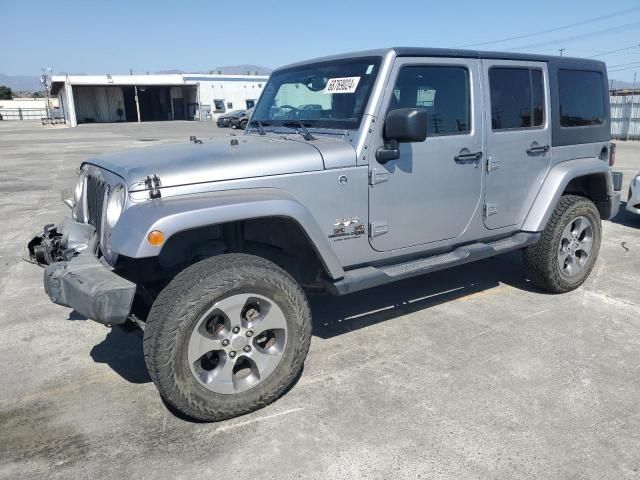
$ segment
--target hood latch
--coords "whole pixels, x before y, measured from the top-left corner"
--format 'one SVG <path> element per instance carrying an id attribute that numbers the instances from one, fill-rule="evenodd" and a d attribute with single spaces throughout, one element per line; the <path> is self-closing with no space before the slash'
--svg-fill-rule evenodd
<path id="1" fill-rule="evenodd" d="M 145 186 L 149 191 L 149 195 L 151 199 L 160 198 L 161 196 L 160 188 L 161 186 L 161 182 L 159 177 L 156 173 L 152 176 L 148 176 L 144 178 L 144 182 Z"/>

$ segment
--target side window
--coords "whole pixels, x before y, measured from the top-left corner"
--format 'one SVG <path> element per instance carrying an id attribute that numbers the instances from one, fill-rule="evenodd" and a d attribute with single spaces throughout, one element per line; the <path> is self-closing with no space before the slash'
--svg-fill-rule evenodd
<path id="1" fill-rule="evenodd" d="M 542 70 L 525 68 L 494 67 L 489 70 L 490 93 L 491 99 L 492 131 L 504 130 L 540 127 L 544 122 L 544 90 L 542 74 Z"/>
<path id="2" fill-rule="evenodd" d="M 471 129 L 471 116 L 469 74 L 465 67 L 449 66 L 408 66 L 402 68 L 399 72 L 389 110 L 400 108 L 424 108 L 428 111 L 429 131 L 430 136 L 460 134 L 469 133 Z"/>
<path id="3" fill-rule="evenodd" d="M 605 118 L 603 78 L 601 72 L 570 70 L 562 70 L 558 70 L 558 84 L 560 111 L 560 122 L 562 127 L 575 127 L 597 125 L 603 124 Z"/>
<path id="4" fill-rule="evenodd" d="M 224 101 L 222 100 L 214 100 L 214 108 L 216 112 L 225 112 L 225 108 Z"/>

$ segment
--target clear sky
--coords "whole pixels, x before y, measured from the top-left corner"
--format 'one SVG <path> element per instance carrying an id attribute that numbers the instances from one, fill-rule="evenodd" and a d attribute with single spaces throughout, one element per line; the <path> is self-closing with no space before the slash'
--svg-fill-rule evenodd
<path id="1" fill-rule="evenodd" d="M 563 47 L 567 56 L 590 56 L 640 44 L 640 0 L 539 0 L 526 2 L 515 0 L 453 0 L 436 2 L 425 0 L 361 1 L 348 0 L 210 1 L 198 0 L 167 1 L 157 0 L 45 0 L 0 0 L 0 73 L 15 75 L 38 75 L 41 67 L 52 66 L 55 72 L 84 73 L 127 73 L 130 68 L 139 73 L 171 69 L 206 71 L 222 65 L 255 64 L 272 68 L 295 61 L 340 52 L 390 46 L 456 47 L 515 37 L 522 38 L 476 46 L 472 48 L 555 54 Z M 601 56 L 611 67 L 610 78 L 631 81 L 636 68 L 640 72 L 640 46 Z M 526 35 L 549 30 L 546 34 Z"/>

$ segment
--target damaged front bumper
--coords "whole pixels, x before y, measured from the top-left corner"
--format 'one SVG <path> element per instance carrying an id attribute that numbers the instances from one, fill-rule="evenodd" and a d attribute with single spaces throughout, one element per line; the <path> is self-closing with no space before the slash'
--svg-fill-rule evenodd
<path id="1" fill-rule="evenodd" d="M 52 302 L 72 308 L 83 316 L 105 324 L 122 324 L 128 320 L 135 292 L 136 285 L 113 272 L 113 268 L 96 254 L 98 242 L 94 227 L 67 218 L 60 227 L 46 225 L 43 234 L 34 237 L 27 245 L 27 254 L 25 259 L 45 267 L 44 278 L 44 288 Z"/>

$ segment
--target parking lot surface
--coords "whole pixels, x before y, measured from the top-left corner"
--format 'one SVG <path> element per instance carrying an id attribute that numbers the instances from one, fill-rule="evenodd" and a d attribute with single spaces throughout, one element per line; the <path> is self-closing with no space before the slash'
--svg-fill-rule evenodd
<path id="1" fill-rule="evenodd" d="M 550 295 L 531 287 L 524 276 L 519 255 L 515 253 L 347 296 L 313 295 L 314 336 L 303 374 L 295 386 L 279 401 L 253 414 L 215 424 L 194 423 L 174 415 L 162 402 L 144 366 L 141 331 L 101 326 L 49 301 L 42 287 L 42 269 L 20 260 L 26 239 L 45 224 L 60 221 L 67 211 L 60 201 L 59 190 L 73 186 L 78 163 L 95 154 L 162 143 L 232 133 L 205 122 L 85 125 L 74 129 L 46 127 L 31 122 L 0 122 L 0 263 L 0 478 L 299 478 L 304 479 L 483 478 L 610 479 L 640 478 L 640 219 L 624 212 L 603 224 L 603 243 L 596 267 L 584 287 L 565 295 Z M 631 176 L 640 170 L 640 144 L 619 142 L 617 170 L 625 172 L 624 200 Z"/>

